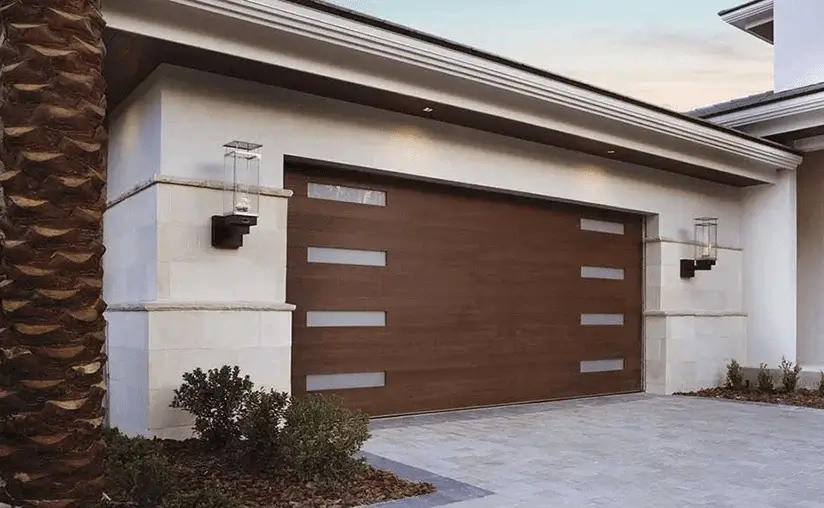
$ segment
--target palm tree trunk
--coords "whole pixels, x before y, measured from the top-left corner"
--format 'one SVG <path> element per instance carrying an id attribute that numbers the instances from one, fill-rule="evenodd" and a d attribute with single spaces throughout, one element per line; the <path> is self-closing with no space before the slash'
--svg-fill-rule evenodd
<path id="1" fill-rule="evenodd" d="M 105 447 L 102 440 L 104 381 L 105 304 L 102 299 L 102 225 L 106 182 L 105 83 L 101 72 L 104 53 L 101 0 L 0 0 L 0 119 L 2 123 L 2 147 L 0 151 L 0 178 L 5 212 L 0 225 L 4 237 L 0 289 L 0 495 L 0 502 L 26 507 L 67 508 L 95 506 L 101 498 L 103 486 L 102 459 Z"/>

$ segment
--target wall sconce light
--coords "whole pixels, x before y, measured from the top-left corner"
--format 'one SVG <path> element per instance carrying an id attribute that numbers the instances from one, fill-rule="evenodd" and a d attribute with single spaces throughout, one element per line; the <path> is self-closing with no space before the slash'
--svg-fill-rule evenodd
<path id="1" fill-rule="evenodd" d="M 701 217 L 694 219 L 694 254 L 693 259 L 680 259 L 680 274 L 681 278 L 693 278 L 697 271 L 710 271 L 717 261 L 717 238 L 718 218 Z"/>
<path id="2" fill-rule="evenodd" d="M 224 249 L 239 249 L 243 244 L 243 237 L 250 232 L 250 227 L 257 224 L 259 207 L 260 189 L 260 169 L 262 145 L 241 141 L 233 141 L 224 145 L 224 170 L 225 174 L 224 205 L 224 214 L 212 216 L 212 247 Z"/>

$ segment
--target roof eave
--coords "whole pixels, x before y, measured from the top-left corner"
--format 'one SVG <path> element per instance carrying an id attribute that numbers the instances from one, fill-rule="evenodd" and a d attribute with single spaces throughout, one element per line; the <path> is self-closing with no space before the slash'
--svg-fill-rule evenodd
<path id="1" fill-rule="evenodd" d="M 642 135 L 642 142 L 626 140 L 635 149 L 662 151 L 667 150 L 653 140 L 665 135 L 681 146 L 679 156 L 689 161 L 699 147 L 716 159 L 717 166 L 731 168 L 729 161 L 738 159 L 741 172 L 756 167 L 768 179 L 767 172 L 779 169 L 795 169 L 801 161 L 801 153 L 784 145 L 719 126 L 707 121 L 634 100 L 540 70 L 423 34 L 398 33 L 406 29 L 373 18 L 352 20 L 352 11 L 334 9 L 327 5 L 320 12 L 304 0 L 270 0 L 267 4 L 243 0 L 169 0 L 164 3 L 233 18 L 236 22 L 251 23 L 267 30 L 306 37 L 320 43 L 367 55 L 376 62 L 390 62 L 423 72 L 434 73 L 493 89 L 502 96 L 539 100 L 548 107 L 559 108 L 593 124 L 607 122 L 613 126 L 624 126 Z M 164 39 L 199 47 L 209 47 L 221 53 L 232 51 L 238 58 L 252 58 L 248 50 L 237 54 L 241 47 L 231 39 L 236 36 L 224 29 L 214 33 L 194 33 L 190 26 L 172 31 L 172 19 L 163 18 L 163 26 L 153 26 L 144 16 L 158 16 L 157 12 L 150 14 L 139 5 L 142 0 L 126 3 L 115 3 L 109 10 L 113 27 Z M 277 52 L 287 48 L 256 48 L 253 52 L 255 58 L 272 63 L 284 61 L 285 56 Z M 547 118 L 547 123 L 557 128 L 584 130 L 571 124 L 565 126 L 560 119 Z M 480 111 L 491 107 L 469 98 L 456 99 Z M 592 139 L 616 137 L 603 132 L 589 131 Z M 351 78 L 367 82 L 374 85 L 374 76 L 356 76 Z M 398 77 L 383 76 L 383 84 Z M 426 99 L 428 91 L 414 91 Z M 144 17 L 137 19 L 127 19 L 121 16 Z M 191 23 L 181 16 L 180 23 Z M 404 83 L 404 91 L 412 90 Z"/>
<path id="2" fill-rule="evenodd" d="M 763 41 L 773 44 L 773 40 L 759 33 L 756 29 L 774 21 L 773 20 L 774 0 L 755 0 L 732 8 L 720 11 L 718 14 L 725 22 Z"/>

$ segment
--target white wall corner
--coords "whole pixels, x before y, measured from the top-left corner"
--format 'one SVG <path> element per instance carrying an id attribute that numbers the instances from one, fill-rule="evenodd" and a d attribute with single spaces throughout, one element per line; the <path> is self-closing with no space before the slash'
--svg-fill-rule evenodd
<path id="1" fill-rule="evenodd" d="M 148 330 L 148 320 L 145 313 L 122 313 L 114 311 L 107 311 L 107 374 L 108 390 L 106 399 L 108 424 L 130 435 L 146 435 L 148 427 L 148 352 L 147 348 Z"/>
<path id="2" fill-rule="evenodd" d="M 108 115 L 110 121 L 117 121 L 122 114 L 127 110 L 131 108 L 138 102 L 158 88 L 158 85 L 165 73 L 164 69 L 169 66 L 165 63 L 161 63 L 120 102 Z"/>
<path id="3" fill-rule="evenodd" d="M 163 114 L 161 74 L 156 71 L 140 84 L 115 110 L 109 117 L 109 170 L 107 192 L 107 200 L 112 200 L 151 179 L 161 166 L 162 161 L 164 121 Z"/>
<path id="4" fill-rule="evenodd" d="M 748 315 L 747 324 L 747 357 L 746 366 L 757 366 L 763 362 L 776 367 L 783 356 L 792 361 L 797 361 L 797 173 L 793 171 L 783 171 L 777 184 L 751 187 L 742 190 L 742 201 L 744 209 L 742 224 L 744 247 L 743 281 L 744 297 L 744 308 Z"/>
<path id="5" fill-rule="evenodd" d="M 151 301 L 157 298 L 157 265 L 158 261 L 157 210 L 158 197 L 155 189 L 148 189 L 106 211 L 104 215 L 104 240 L 106 251 L 103 257 L 104 275 L 104 285 L 103 292 L 105 300 L 112 305 L 142 301 Z"/>

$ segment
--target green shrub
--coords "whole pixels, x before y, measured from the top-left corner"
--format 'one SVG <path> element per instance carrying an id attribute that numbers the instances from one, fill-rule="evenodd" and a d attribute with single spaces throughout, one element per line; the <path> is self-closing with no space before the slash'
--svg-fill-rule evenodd
<path id="1" fill-rule="evenodd" d="M 782 356 L 782 360 L 779 366 L 782 373 L 782 384 L 785 391 L 790 392 L 795 392 L 802 369 L 801 365 L 795 365 Z"/>
<path id="2" fill-rule="evenodd" d="M 731 359 L 727 366 L 727 370 L 725 386 L 728 388 L 735 390 L 742 390 L 744 387 L 744 380 L 741 366 L 735 359 Z"/>
<path id="3" fill-rule="evenodd" d="M 194 428 L 198 436 L 214 448 L 221 448 L 241 437 L 239 421 L 253 387 L 253 383 L 248 376 L 241 377 L 239 367 L 224 366 L 219 369 L 212 369 L 205 373 L 199 368 L 183 375 L 184 382 L 179 389 L 175 390 L 171 407 L 186 410 L 194 416 Z"/>
<path id="4" fill-rule="evenodd" d="M 105 469 L 109 488 L 113 489 L 108 496 L 130 502 L 138 508 L 155 508 L 177 488 L 176 471 L 170 462 L 156 450 L 151 441 L 141 437 L 131 438 L 124 435 L 116 429 L 106 430 L 106 444 Z"/>
<path id="5" fill-rule="evenodd" d="M 173 495 L 158 508 L 243 508 L 243 505 L 239 502 L 227 497 L 216 489 L 207 489 Z"/>
<path id="6" fill-rule="evenodd" d="M 247 460 L 252 464 L 266 468 L 278 467 L 282 465 L 282 450 L 281 435 L 290 398 L 287 393 L 272 390 L 268 391 L 259 390 L 251 393 L 245 410 L 240 421 L 240 429 L 243 439 L 239 444 L 239 450 L 243 459 Z"/>
<path id="7" fill-rule="evenodd" d="M 315 395 L 304 397 L 294 398 L 285 413 L 285 425 L 281 432 L 281 438 L 283 457 L 288 468 L 302 479 L 326 483 L 342 482 L 364 471 L 367 466 L 363 460 L 356 457 L 364 442 L 370 437 L 368 419 L 364 413 L 352 411 L 342 406 L 338 400 Z"/>
<path id="8" fill-rule="evenodd" d="M 771 374 L 766 363 L 761 363 L 757 375 L 757 382 L 758 390 L 765 393 L 772 393 L 774 390 L 774 382 Z"/>

